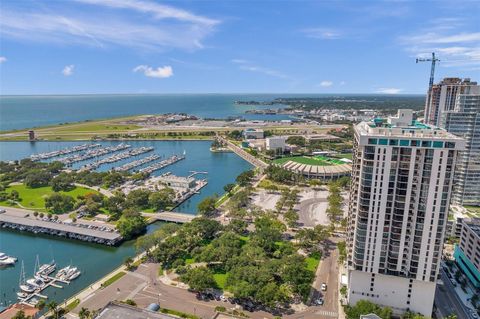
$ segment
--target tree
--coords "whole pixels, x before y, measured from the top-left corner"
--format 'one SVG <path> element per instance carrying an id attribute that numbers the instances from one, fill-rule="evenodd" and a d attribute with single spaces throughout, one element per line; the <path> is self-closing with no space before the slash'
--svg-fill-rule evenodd
<path id="1" fill-rule="evenodd" d="M 48 311 L 52 313 L 54 319 L 58 319 L 59 317 L 59 308 L 57 302 L 56 302 L 52 300 L 47 305 L 47 307 Z"/>
<path id="2" fill-rule="evenodd" d="M 287 138 L 286 143 L 299 146 L 304 146 L 306 145 L 306 141 L 304 137 L 300 136 L 291 136 Z"/>
<path id="3" fill-rule="evenodd" d="M 228 193 L 230 195 L 231 195 L 234 188 L 235 188 L 235 184 L 231 183 L 230 183 L 228 184 L 227 184 L 223 187 L 224 191 Z"/>
<path id="4" fill-rule="evenodd" d="M 144 217 L 140 213 L 130 210 L 126 209 L 123 213 L 117 224 L 117 230 L 119 231 L 123 238 L 127 240 L 132 238 L 143 233 L 146 229 L 147 224 Z"/>
<path id="5" fill-rule="evenodd" d="M 362 315 L 373 313 L 379 316 L 383 319 L 390 319 L 392 314 L 392 310 L 387 307 L 382 307 L 371 302 L 366 300 L 360 300 L 353 306 L 348 305 L 344 308 L 348 319 L 358 319 Z"/>
<path id="6" fill-rule="evenodd" d="M 84 307 L 82 307 L 79 312 L 78 314 L 80 319 L 89 319 L 91 317 L 91 313 L 90 310 Z"/>
<path id="7" fill-rule="evenodd" d="M 38 169 L 34 169 L 34 170 L 29 171 L 25 177 L 24 182 L 27 187 L 34 188 L 40 187 L 48 185 L 52 177 L 52 174 L 47 171 Z"/>
<path id="8" fill-rule="evenodd" d="M 134 261 L 132 257 L 131 258 L 130 256 L 125 259 L 124 264 L 127 270 L 129 270 L 129 271 L 133 269 L 133 261 Z"/>
<path id="9" fill-rule="evenodd" d="M 233 139 L 238 140 L 242 138 L 242 132 L 238 130 L 234 130 L 230 132 L 226 135 L 230 138 Z"/>
<path id="10" fill-rule="evenodd" d="M 70 196 L 58 193 L 53 193 L 52 195 L 48 196 L 45 200 L 45 207 L 55 214 L 60 214 L 65 213 L 72 210 L 74 207 L 74 199 Z"/>
<path id="11" fill-rule="evenodd" d="M 248 170 L 243 172 L 236 177 L 236 182 L 240 185 L 238 186 L 244 187 L 250 184 L 254 176 L 254 172 L 252 170 Z"/>
<path id="12" fill-rule="evenodd" d="M 125 299 L 125 303 L 132 306 L 136 306 L 137 305 L 135 301 L 131 299 L 127 299 L 126 301 Z"/>
<path id="13" fill-rule="evenodd" d="M 284 215 L 284 217 L 286 221 L 288 226 L 291 228 L 295 227 L 299 218 L 299 214 L 294 210 L 293 209 L 289 209 Z"/>
<path id="14" fill-rule="evenodd" d="M 205 198 L 197 205 L 198 212 L 204 216 L 209 217 L 213 216 L 215 212 L 216 208 L 215 206 L 216 202 L 216 197 L 212 196 L 210 196 Z"/>
<path id="15" fill-rule="evenodd" d="M 52 186 L 53 191 L 57 192 L 62 191 L 69 191 L 75 188 L 74 184 L 74 180 L 73 177 L 69 174 L 62 172 L 51 180 L 50 182 L 51 188 Z"/>
<path id="16" fill-rule="evenodd" d="M 175 193 L 173 189 L 168 187 L 160 190 L 156 192 L 151 193 L 148 198 L 148 205 L 156 211 L 161 211 L 166 209 L 167 207 L 172 205 L 175 197 Z"/>
<path id="17" fill-rule="evenodd" d="M 192 289 L 196 291 L 203 291 L 207 289 L 216 287 L 216 283 L 214 279 L 212 271 L 206 267 L 196 267 L 198 268 L 189 269 L 185 274 L 181 276 L 181 280 L 187 283 L 190 287 Z"/>
<path id="18" fill-rule="evenodd" d="M 149 190 L 141 189 L 134 189 L 126 196 L 126 199 L 125 203 L 127 207 L 142 209 L 145 209 L 149 207 L 149 197 L 151 193 Z"/>
<path id="19" fill-rule="evenodd" d="M 12 318 L 13 319 L 30 319 L 33 317 L 29 316 L 26 316 L 24 311 L 23 310 L 19 310 Z"/>

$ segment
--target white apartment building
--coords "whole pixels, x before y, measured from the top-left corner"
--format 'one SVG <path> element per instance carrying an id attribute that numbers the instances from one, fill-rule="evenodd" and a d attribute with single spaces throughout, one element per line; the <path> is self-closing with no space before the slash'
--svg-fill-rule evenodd
<path id="1" fill-rule="evenodd" d="M 395 313 L 400 313 L 409 310 L 427 316 L 431 316 L 433 305 L 437 275 L 439 269 L 453 178 L 453 171 L 458 152 L 464 148 L 464 140 L 442 129 L 420 123 L 413 119 L 413 111 L 404 109 L 398 111 L 398 116 L 387 119 L 375 119 L 370 122 L 363 122 L 355 126 L 354 152 L 347 236 L 348 264 L 348 300 L 351 305 L 360 300 L 366 299 L 378 304 L 391 307 Z"/>

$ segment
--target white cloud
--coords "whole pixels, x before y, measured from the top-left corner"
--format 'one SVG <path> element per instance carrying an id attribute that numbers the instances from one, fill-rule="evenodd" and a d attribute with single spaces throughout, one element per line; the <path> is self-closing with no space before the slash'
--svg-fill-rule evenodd
<path id="1" fill-rule="evenodd" d="M 282 72 L 269 68 L 256 65 L 247 60 L 241 59 L 232 59 L 231 62 L 235 64 L 239 65 L 239 69 L 241 70 L 260 73 L 270 76 L 279 78 L 283 79 L 287 79 L 290 77 L 287 75 L 282 73 Z"/>
<path id="2" fill-rule="evenodd" d="M 380 88 L 376 90 L 375 93 L 386 94 L 398 94 L 403 91 L 403 89 L 397 88 Z"/>
<path id="3" fill-rule="evenodd" d="M 335 29 L 329 28 L 323 28 L 319 27 L 321 28 L 311 28 L 300 30 L 308 37 L 318 39 L 323 39 L 328 40 L 339 39 L 343 37 L 343 33 L 340 31 Z"/>
<path id="4" fill-rule="evenodd" d="M 69 76 L 73 75 L 74 69 L 75 66 L 73 65 L 68 65 L 63 68 L 62 73 L 65 76 Z"/>
<path id="5" fill-rule="evenodd" d="M 149 66 L 145 65 L 139 65 L 133 69 L 133 72 L 143 72 L 144 75 L 148 77 L 159 78 L 168 78 L 172 76 L 173 76 L 173 70 L 171 66 L 168 66 L 158 67 L 155 69 Z"/>
<path id="6" fill-rule="evenodd" d="M 442 18 L 429 21 L 424 28 L 416 31 L 415 34 L 401 36 L 398 41 L 405 49 L 409 53 L 416 57 L 431 57 L 431 52 L 435 52 L 441 61 L 441 65 L 447 67 L 476 67 L 480 66 L 480 32 L 471 32 L 465 31 L 466 27 L 464 21 L 456 18 Z"/>
<path id="7" fill-rule="evenodd" d="M 0 56 L 0 63 L 3 63 L 7 61 L 7 58 L 3 56 Z"/>
<path id="8" fill-rule="evenodd" d="M 346 81 L 340 81 L 340 83 L 339 83 L 341 86 L 346 85 Z"/>
<path id="9" fill-rule="evenodd" d="M 123 46 L 146 50 L 161 50 L 173 48 L 192 50 L 203 48 L 203 40 L 214 31 L 220 21 L 197 15 L 188 11 L 165 5 L 161 5 L 151 1 L 127 0 L 78 0 L 75 6 L 75 11 L 65 9 L 60 2 L 51 2 L 48 11 L 41 10 L 35 11 L 36 7 L 31 6 L 29 10 L 22 10 L 12 7 L 4 6 L 0 12 L 0 36 L 17 40 L 66 44 L 85 45 L 103 48 L 110 46 Z M 96 6 L 85 15 L 85 5 Z"/>
<path id="10" fill-rule="evenodd" d="M 333 83 L 332 81 L 325 80 L 319 83 L 321 84 L 318 84 L 322 87 L 330 87 L 334 84 Z"/>

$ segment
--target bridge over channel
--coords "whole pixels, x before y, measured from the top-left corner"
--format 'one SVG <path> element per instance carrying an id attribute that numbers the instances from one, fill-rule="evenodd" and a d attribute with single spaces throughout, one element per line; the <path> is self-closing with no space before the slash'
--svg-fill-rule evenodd
<path id="1" fill-rule="evenodd" d="M 196 216 L 197 215 L 191 214 L 178 212 L 164 211 L 163 212 L 159 212 L 153 213 L 142 212 L 142 216 L 149 218 L 159 221 L 178 223 L 187 223 L 192 221 Z"/>
<path id="2" fill-rule="evenodd" d="M 256 167 L 262 170 L 266 169 L 269 165 L 258 158 L 252 155 L 230 141 L 221 136 L 217 135 L 217 139 L 221 142 L 227 145 L 229 149 Z"/>

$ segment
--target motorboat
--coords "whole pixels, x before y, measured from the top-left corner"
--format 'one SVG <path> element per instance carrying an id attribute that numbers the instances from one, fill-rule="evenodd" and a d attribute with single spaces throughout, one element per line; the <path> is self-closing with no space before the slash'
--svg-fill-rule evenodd
<path id="1" fill-rule="evenodd" d="M 24 299 L 28 297 L 29 295 L 28 293 L 24 292 L 17 292 L 17 297 L 20 299 Z"/>
<path id="2" fill-rule="evenodd" d="M 50 263 L 41 265 L 36 273 L 38 275 L 49 275 L 55 271 L 56 269 L 56 265 L 55 261 L 53 261 Z"/>
<path id="3" fill-rule="evenodd" d="M 19 286 L 22 291 L 27 293 L 31 293 L 35 292 L 36 288 L 35 287 L 28 284 L 22 284 Z"/>
<path id="4" fill-rule="evenodd" d="M 69 265 L 59 270 L 55 277 L 58 279 L 65 280 L 73 280 L 77 278 L 81 274 L 80 269 L 79 271 L 77 267 L 75 267 Z"/>
<path id="5" fill-rule="evenodd" d="M 35 277 L 27 280 L 26 281 L 27 284 L 36 288 L 41 288 L 45 286 L 45 282 L 40 278 L 39 277 Z"/>
<path id="6" fill-rule="evenodd" d="M 4 253 L 0 252 L 0 266 L 4 266 L 11 265 L 15 264 L 15 263 L 17 260 L 17 258 L 9 256 Z"/>

